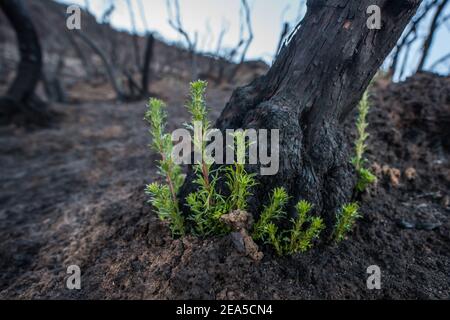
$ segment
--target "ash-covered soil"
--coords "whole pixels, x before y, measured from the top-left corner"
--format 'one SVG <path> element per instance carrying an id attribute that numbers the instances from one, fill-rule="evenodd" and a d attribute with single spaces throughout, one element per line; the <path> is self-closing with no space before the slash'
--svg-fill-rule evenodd
<path id="1" fill-rule="evenodd" d="M 229 238 L 200 240 L 189 237 L 173 241 L 168 230 L 157 218 L 143 192 L 145 184 L 156 179 L 154 162 L 158 157 L 146 146 L 150 143 L 143 117 L 146 103 L 120 104 L 113 102 L 100 102 L 53 106 L 63 117 L 51 128 L 28 131 L 12 127 L 0 128 L 0 298 L 127 299 L 295 299 L 403 298 L 450 299 L 450 212 L 449 202 L 450 170 L 449 158 L 450 146 L 450 79 L 428 74 L 419 74 L 401 84 L 389 84 L 380 79 L 373 92 L 373 107 L 369 115 L 370 133 L 368 157 L 379 178 L 379 183 L 360 199 L 363 218 L 359 220 L 352 234 L 339 247 L 319 247 L 306 254 L 278 259 L 269 248 L 263 247 L 264 257 L 258 264 L 237 252 Z M 153 84 L 152 91 L 168 102 L 170 109 L 170 130 L 179 127 L 188 117 L 182 106 L 186 98 L 187 85 L 181 81 L 167 78 Z M 217 117 L 231 93 L 229 89 L 211 88 L 207 91 L 213 117 Z M 82 290 L 66 290 L 66 268 L 72 264 L 80 265 L 82 273 Z M 382 270 L 382 290 L 369 291 L 366 287 L 366 268 L 377 264 Z M 345 125 L 352 140 L 353 118 Z"/>

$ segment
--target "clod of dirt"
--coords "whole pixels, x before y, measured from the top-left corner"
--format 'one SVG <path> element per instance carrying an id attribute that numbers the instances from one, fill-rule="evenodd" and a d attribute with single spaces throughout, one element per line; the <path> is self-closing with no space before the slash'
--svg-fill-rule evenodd
<path id="1" fill-rule="evenodd" d="M 399 169 L 389 167 L 388 165 L 384 165 L 382 169 L 383 174 L 388 177 L 390 182 L 393 187 L 398 187 L 400 183 L 400 181 L 401 173 Z"/>
<path id="2" fill-rule="evenodd" d="M 232 232 L 230 236 L 233 243 L 235 247 L 239 252 L 244 254 L 249 257 L 255 261 L 260 261 L 263 257 L 263 253 L 259 251 L 259 247 L 253 240 L 248 231 L 250 230 L 253 224 L 253 219 L 252 215 L 245 211 L 236 210 L 228 214 L 221 216 L 221 221 L 232 228 L 236 232 Z"/>
<path id="3" fill-rule="evenodd" d="M 228 214 L 226 214 L 221 217 L 221 221 L 232 228 L 233 230 L 238 231 L 242 229 L 245 229 L 250 230 L 253 225 L 254 221 L 252 215 L 245 211 L 239 210 L 235 210 Z"/>
<path id="4" fill-rule="evenodd" d="M 381 178 L 382 173 L 382 169 L 380 165 L 376 162 L 374 162 L 371 167 L 372 172 L 378 177 L 376 178 Z"/>
<path id="5" fill-rule="evenodd" d="M 408 181 L 411 181 L 416 179 L 417 175 L 417 173 L 415 169 L 411 167 L 410 167 L 405 170 L 405 176 Z"/>

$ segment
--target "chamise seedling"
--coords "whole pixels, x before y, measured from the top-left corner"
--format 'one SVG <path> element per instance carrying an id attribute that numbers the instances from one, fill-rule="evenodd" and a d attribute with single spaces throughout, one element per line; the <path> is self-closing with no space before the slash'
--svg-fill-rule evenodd
<path id="1" fill-rule="evenodd" d="M 181 236 L 185 234 L 184 224 L 184 220 L 180 212 L 177 196 L 177 193 L 183 181 L 180 167 L 173 162 L 172 155 L 173 144 L 170 135 L 164 132 L 166 123 L 167 116 L 165 110 L 165 106 L 163 102 L 157 99 L 150 99 L 147 111 L 145 115 L 145 119 L 150 125 L 150 133 L 152 137 L 152 148 L 160 155 L 161 159 L 158 166 L 158 173 L 165 179 L 166 185 L 161 185 L 157 183 L 153 183 L 147 186 L 146 191 L 151 197 L 150 201 L 158 211 L 160 219 L 169 221 L 170 228 L 174 236 Z"/>
<path id="2" fill-rule="evenodd" d="M 211 170 L 214 161 L 206 152 L 207 135 L 210 129 L 210 123 L 207 117 L 207 111 L 205 99 L 205 93 L 207 84 L 204 80 L 191 83 L 190 101 L 187 105 L 187 109 L 191 115 L 191 123 L 186 126 L 192 129 L 194 134 L 194 145 L 195 151 L 201 155 L 201 160 L 192 167 L 196 174 L 196 179 L 194 182 L 198 187 L 197 191 L 187 196 L 186 201 L 190 209 L 192 214 L 189 218 L 194 223 L 194 233 L 199 236 L 218 235 L 226 233 L 228 229 L 220 220 L 221 216 L 226 213 L 225 199 L 216 191 L 216 187 L 218 180 L 218 173 Z M 200 133 L 195 130 L 199 127 L 201 128 Z"/>
<path id="3" fill-rule="evenodd" d="M 270 201 L 269 205 L 265 207 L 258 221 L 254 226 L 253 235 L 254 240 L 262 240 L 266 241 L 271 239 L 268 239 L 269 231 L 273 232 L 275 228 L 272 226 L 273 222 L 282 218 L 287 214 L 284 211 L 284 207 L 287 203 L 289 199 L 289 196 L 284 188 L 276 188 L 270 197 Z"/>
<path id="4" fill-rule="evenodd" d="M 356 203 L 349 203 L 351 204 L 344 205 L 341 211 L 337 214 L 335 227 L 333 235 L 336 242 L 338 243 L 345 239 L 345 237 L 351 230 L 356 221 L 356 219 L 360 217 L 358 210 L 359 210 L 359 205 Z"/>
<path id="5" fill-rule="evenodd" d="M 368 91 L 366 91 L 358 107 L 358 116 L 356 124 L 357 131 L 358 137 L 355 143 L 355 155 L 352 161 L 353 165 L 354 165 L 358 175 L 358 181 L 355 189 L 359 192 L 363 192 L 368 186 L 376 181 L 376 177 L 368 170 L 364 166 L 365 161 L 364 154 L 367 148 L 366 141 L 369 136 L 366 130 L 368 126 L 367 120 L 367 116 L 370 106 L 368 96 Z"/>
<path id="6" fill-rule="evenodd" d="M 259 220 L 255 225 L 253 235 L 254 239 L 263 241 L 273 246 L 276 252 L 279 256 L 286 255 L 292 255 L 301 252 L 305 252 L 311 249 L 313 245 L 313 241 L 318 238 L 321 232 L 325 227 L 323 221 L 320 217 L 312 217 L 309 214 L 313 207 L 309 202 L 301 200 L 296 206 L 297 216 L 295 219 L 291 219 L 292 229 L 285 231 L 280 231 L 274 222 L 286 216 L 286 214 L 283 209 L 289 198 L 284 188 L 278 188 L 274 190 L 270 200 L 270 204 L 266 206 Z"/>
<path id="7" fill-rule="evenodd" d="M 290 232 L 289 242 L 287 246 L 287 251 L 290 255 L 300 252 L 305 252 L 312 248 L 313 244 L 313 240 L 318 238 L 321 232 L 325 227 L 322 218 L 318 217 L 311 217 L 307 214 L 312 210 L 313 206 L 309 202 L 302 200 L 296 206 L 297 214 L 297 218 L 292 220 L 293 226 Z M 309 227 L 304 231 L 304 225 L 309 222 Z"/>
<path id="8" fill-rule="evenodd" d="M 248 145 L 245 140 L 245 131 L 236 131 L 233 139 L 236 143 L 237 147 L 237 153 L 236 160 L 233 165 L 226 168 L 226 184 L 230 192 L 230 194 L 227 200 L 227 207 L 228 211 L 239 210 L 247 210 L 247 200 L 251 195 L 250 189 L 256 185 L 255 174 L 246 173 L 244 162 L 245 162 L 245 151 Z"/>

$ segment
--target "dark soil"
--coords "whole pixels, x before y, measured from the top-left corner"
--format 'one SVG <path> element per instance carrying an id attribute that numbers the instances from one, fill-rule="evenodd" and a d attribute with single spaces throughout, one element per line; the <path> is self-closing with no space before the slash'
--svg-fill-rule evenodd
<path id="1" fill-rule="evenodd" d="M 230 238 L 200 240 L 189 237 L 173 241 L 166 226 L 157 219 L 143 192 L 145 184 L 156 179 L 154 162 L 158 157 L 147 148 L 149 139 L 143 117 L 146 103 L 118 104 L 112 102 L 84 103 L 77 105 L 58 105 L 54 108 L 64 116 L 53 128 L 28 131 L 11 127 L 2 128 L 0 132 L 0 298 L 137 299 L 294 299 L 405 298 L 450 299 L 450 210 L 449 203 L 450 169 L 449 159 L 450 79 L 428 74 L 420 74 L 400 84 L 390 84 L 381 79 L 374 89 L 372 109 L 369 116 L 370 133 L 368 157 L 379 177 L 379 183 L 360 198 L 363 216 L 347 240 L 337 247 L 319 247 L 308 253 L 289 258 L 277 258 L 269 248 L 263 248 L 265 257 L 259 264 L 240 254 L 233 246 Z M 170 129 L 178 128 L 187 117 L 182 105 L 186 97 L 186 82 L 165 79 L 154 84 L 152 90 L 168 102 L 170 109 Z M 232 92 L 212 87 L 208 92 L 213 118 L 217 116 Z M 80 265 L 82 273 L 82 290 L 67 290 L 65 284 L 67 267 L 73 264 Z M 378 265 L 382 272 L 382 290 L 371 291 L 366 288 L 367 268 L 371 265 Z M 347 124 L 350 140 L 353 134 L 353 116 Z"/>

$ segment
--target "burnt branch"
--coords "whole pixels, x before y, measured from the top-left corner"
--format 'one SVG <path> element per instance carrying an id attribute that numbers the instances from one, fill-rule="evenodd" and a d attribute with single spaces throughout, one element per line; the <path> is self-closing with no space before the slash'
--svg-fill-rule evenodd
<path id="1" fill-rule="evenodd" d="M 422 53 L 419 64 L 417 70 L 418 71 L 422 71 L 429 56 L 430 51 L 434 40 L 435 38 L 436 32 L 440 26 L 439 19 L 444 9 L 449 2 L 449 0 L 443 0 L 439 5 L 437 8 L 432 20 L 428 34 L 422 48 Z"/>
<path id="2" fill-rule="evenodd" d="M 194 80 L 197 76 L 197 70 L 196 51 L 198 40 L 198 33 L 196 32 L 192 38 L 184 27 L 181 18 L 180 6 L 178 0 L 166 0 L 166 3 L 169 15 L 169 19 L 168 21 L 170 26 L 176 31 L 185 39 L 190 56 L 191 57 L 192 77 Z"/>

